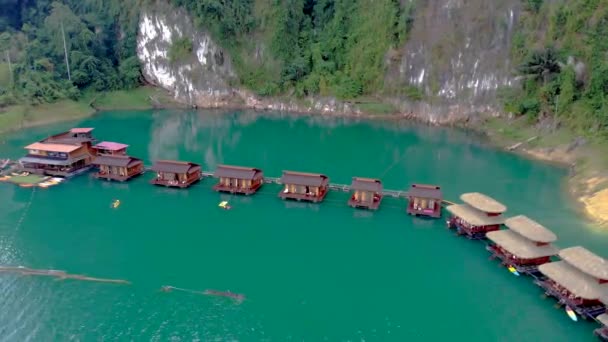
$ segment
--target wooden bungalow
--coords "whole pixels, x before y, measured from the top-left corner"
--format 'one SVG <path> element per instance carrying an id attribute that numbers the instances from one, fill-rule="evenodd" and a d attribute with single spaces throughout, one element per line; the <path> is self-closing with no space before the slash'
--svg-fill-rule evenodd
<path id="1" fill-rule="evenodd" d="M 443 198 L 442 192 L 439 186 L 433 185 L 417 184 L 413 184 L 407 194 L 408 200 L 407 214 L 416 215 L 427 216 L 435 218 L 441 217 L 441 206 Z"/>
<path id="2" fill-rule="evenodd" d="M 546 295 L 556 298 L 559 304 L 568 306 L 584 318 L 594 318 L 606 311 L 606 307 L 601 301 L 608 290 L 608 260 L 597 255 L 582 247 L 572 247 L 561 250 L 558 255 L 563 260 L 544 264 L 539 266 L 539 270 L 547 279 L 538 279 L 535 283 L 544 289 Z"/>
<path id="3" fill-rule="evenodd" d="M 23 171 L 44 175 L 70 177 L 83 172 L 91 168 L 92 158 L 87 147 L 79 144 L 64 144 L 36 142 L 25 147 L 28 151 L 27 155 L 20 159 L 20 169 Z"/>
<path id="4" fill-rule="evenodd" d="M 382 192 L 383 188 L 381 181 L 376 179 L 353 177 L 351 187 L 352 193 L 347 205 L 356 208 L 363 208 L 375 210 L 378 209 L 383 196 Z"/>
<path id="5" fill-rule="evenodd" d="M 492 253 L 493 257 L 499 258 L 505 266 L 513 266 L 520 274 L 532 274 L 534 275 L 538 273 L 538 266 L 550 262 L 552 257 L 558 254 L 558 249 L 551 244 L 557 240 L 556 235 L 547 228 L 523 215 L 519 215 L 505 220 L 504 224 L 510 229 L 489 232 L 485 235 L 492 243 L 487 246 L 488 251 Z"/>
<path id="6" fill-rule="evenodd" d="M 289 171 L 284 171 L 280 181 L 284 186 L 283 190 L 278 195 L 283 199 L 291 199 L 300 201 L 321 202 L 325 197 L 328 191 L 329 179 L 327 176 L 321 174 L 305 173 Z"/>
<path id="7" fill-rule="evenodd" d="M 157 173 L 155 178 L 149 183 L 156 185 L 160 185 L 170 187 L 186 188 L 201 179 L 201 167 L 197 164 L 189 162 L 185 162 L 164 160 L 156 161 L 151 169 Z"/>
<path id="8" fill-rule="evenodd" d="M 250 195 L 256 192 L 264 183 L 264 178 L 262 170 L 255 168 L 224 165 L 218 165 L 213 177 L 220 179 L 219 181 L 213 188 L 214 191 L 225 192 L 236 194 Z"/>
<path id="9" fill-rule="evenodd" d="M 452 215 L 447 222 L 448 227 L 456 230 L 459 235 L 464 235 L 470 239 L 484 239 L 487 232 L 499 230 L 504 221 L 502 215 L 507 209 L 504 205 L 489 197 L 480 193 L 465 193 L 460 197 L 464 204 L 457 204 L 451 205 L 446 208 Z"/>
<path id="10" fill-rule="evenodd" d="M 603 326 L 599 328 L 594 331 L 595 335 L 599 337 L 600 340 L 604 341 L 608 341 L 608 313 L 605 313 L 598 316 L 597 319 L 600 324 Z M 608 305 L 608 299 L 604 304 Z"/>
<path id="11" fill-rule="evenodd" d="M 98 156 L 103 155 L 126 155 L 128 145 L 120 143 L 104 141 L 100 143 L 93 146 L 94 155 Z"/>
<path id="12" fill-rule="evenodd" d="M 102 179 L 119 181 L 123 182 L 141 174 L 144 172 L 144 167 L 143 163 L 140 159 L 128 156 L 116 155 L 118 156 L 107 156 L 97 156 L 92 163 L 99 167 L 99 171 L 94 176 Z"/>

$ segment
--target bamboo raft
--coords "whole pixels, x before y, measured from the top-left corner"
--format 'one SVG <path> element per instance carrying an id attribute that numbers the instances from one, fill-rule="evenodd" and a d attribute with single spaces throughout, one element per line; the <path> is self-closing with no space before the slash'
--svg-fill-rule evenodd
<path id="1" fill-rule="evenodd" d="M 8 266 L 0 266 L 0 272 L 12 273 L 16 273 L 22 275 L 26 275 L 45 276 L 58 278 L 56 280 L 74 279 L 75 280 L 97 282 L 107 283 L 122 284 L 131 284 L 128 280 L 116 279 L 100 278 L 85 276 L 86 275 L 70 274 L 61 270 L 55 270 L 33 269 L 21 266 L 14 267 Z"/>

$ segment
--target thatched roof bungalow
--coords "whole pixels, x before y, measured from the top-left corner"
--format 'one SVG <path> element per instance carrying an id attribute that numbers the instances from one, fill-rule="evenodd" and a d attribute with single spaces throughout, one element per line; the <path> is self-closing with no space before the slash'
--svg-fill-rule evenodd
<path id="1" fill-rule="evenodd" d="M 505 220 L 504 224 L 510 229 L 489 232 L 485 235 L 492 243 L 487 248 L 493 255 L 501 260 L 505 266 L 513 266 L 521 273 L 525 273 L 534 274 L 538 272 L 538 266 L 551 261 L 551 257 L 558 254 L 558 249 L 551 244 L 557 240 L 557 236 L 551 231 L 537 222 L 523 215 L 519 215 Z"/>
<path id="2" fill-rule="evenodd" d="M 448 227 L 456 229 L 459 235 L 464 235 L 471 239 L 484 239 L 487 232 L 499 230 L 504 221 L 502 214 L 508 209 L 503 204 L 481 193 L 465 193 L 460 197 L 464 204 L 454 204 L 447 207 L 446 210 L 451 213 L 451 218 L 447 221 Z"/>
<path id="3" fill-rule="evenodd" d="M 557 298 L 560 302 L 569 306 L 579 314 L 592 318 L 604 312 L 606 307 L 599 301 L 604 298 L 608 290 L 608 260 L 597 255 L 582 247 L 572 247 L 561 250 L 558 254 L 562 261 L 547 263 L 539 266 L 539 270 L 547 279 L 536 283 L 546 290 L 546 294 Z"/>

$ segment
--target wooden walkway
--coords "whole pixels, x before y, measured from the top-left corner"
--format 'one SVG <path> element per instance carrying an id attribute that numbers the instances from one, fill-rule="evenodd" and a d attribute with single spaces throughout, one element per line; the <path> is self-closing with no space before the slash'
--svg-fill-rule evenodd
<path id="1" fill-rule="evenodd" d="M 399 198 L 407 198 L 407 191 L 400 190 L 396 190 L 384 189 L 381 194 L 386 197 Z M 346 184 L 329 183 L 329 190 L 344 192 L 351 192 L 351 186 Z M 279 177 L 264 177 L 264 183 L 269 184 L 281 184 Z M 202 177 L 213 177 L 214 172 L 210 171 L 202 171 Z M 454 203 L 443 199 L 442 204 L 447 205 L 451 205 L 456 203 Z"/>

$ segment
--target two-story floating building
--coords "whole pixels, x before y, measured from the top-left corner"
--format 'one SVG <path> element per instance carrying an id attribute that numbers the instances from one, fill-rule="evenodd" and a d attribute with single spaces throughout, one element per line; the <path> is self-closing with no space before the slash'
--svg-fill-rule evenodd
<path id="1" fill-rule="evenodd" d="M 451 205 L 446 208 L 452 215 L 447 223 L 449 228 L 456 229 L 458 234 L 463 235 L 471 239 L 484 239 L 487 232 L 499 230 L 504 221 L 502 214 L 507 210 L 506 206 L 483 194 L 479 193 L 465 193 L 460 197 L 464 204 L 457 204 Z"/>
<path id="2" fill-rule="evenodd" d="M 352 193 L 347 205 L 356 208 L 362 208 L 374 210 L 378 209 L 383 197 L 382 192 L 383 188 L 381 180 L 367 178 L 353 177 L 351 187 Z"/>
<path id="3" fill-rule="evenodd" d="M 606 312 L 606 307 L 600 300 L 604 298 L 608 290 L 608 260 L 601 257 L 582 247 L 578 246 L 561 250 L 558 255 L 562 260 L 541 265 L 537 268 L 547 278 L 543 280 L 537 280 L 536 284 L 544 289 L 546 295 L 556 298 L 560 304 L 569 306 L 574 311 L 583 317 L 594 318 Z"/>
<path id="4" fill-rule="evenodd" d="M 408 200 L 407 213 L 411 215 L 420 216 L 426 216 L 436 218 L 441 217 L 441 206 L 443 199 L 443 195 L 439 186 L 422 184 L 412 184 L 410 189 L 407 194 Z"/>
<path id="5" fill-rule="evenodd" d="M 92 157 L 89 152 L 88 148 L 84 145 L 74 144 L 64 144 L 36 142 L 25 147 L 28 151 L 27 155 L 19 160 L 23 171 L 44 175 L 70 177 L 86 171 L 90 169 Z"/>
<path id="6" fill-rule="evenodd" d="M 201 179 L 201 166 L 198 164 L 187 162 L 164 160 L 160 160 L 155 162 L 152 167 L 152 171 L 156 172 L 156 177 L 149 183 L 156 185 L 160 185 L 170 187 L 186 188 Z"/>
<path id="7" fill-rule="evenodd" d="M 288 171 L 284 171 L 280 180 L 284 187 L 278 196 L 283 199 L 290 199 L 299 201 L 320 202 L 324 199 L 327 194 L 329 186 L 329 178 L 322 174 L 307 173 Z"/>
<path id="8" fill-rule="evenodd" d="M 144 166 L 142 160 L 130 156 L 122 155 L 103 155 L 95 157 L 93 164 L 98 166 L 99 168 L 98 172 L 93 175 L 98 179 L 113 180 L 122 182 L 127 181 L 134 177 L 138 176 L 144 172 Z"/>
<path id="9" fill-rule="evenodd" d="M 603 326 L 599 328 L 594 331 L 595 335 L 599 337 L 600 340 L 604 341 L 608 341 L 608 312 L 598 316 L 597 319 L 600 324 Z M 604 304 L 608 306 L 608 294 L 606 294 L 606 299 L 604 300 Z"/>
<path id="10" fill-rule="evenodd" d="M 485 235 L 492 243 L 487 246 L 488 251 L 492 253 L 493 257 L 499 258 L 505 266 L 513 266 L 520 274 L 537 274 L 540 265 L 550 262 L 552 257 L 557 255 L 559 250 L 551 244 L 557 240 L 557 236 L 550 230 L 533 220 L 523 215 L 507 218 L 504 223 L 509 229 L 489 232 Z"/>
<path id="11" fill-rule="evenodd" d="M 42 140 L 42 142 L 50 143 L 54 143 L 63 144 L 61 143 L 70 144 L 82 144 L 87 145 L 89 148 L 95 140 L 92 134 L 93 128 L 73 128 L 68 131 L 53 135 Z"/>
<path id="12" fill-rule="evenodd" d="M 256 168 L 225 165 L 218 165 L 214 174 L 214 177 L 219 179 L 219 182 L 213 186 L 213 190 L 220 192 L 225 192 L 237 194 L 251 195 L 261 188 L 264 182 L 264 178 L 262 170 Z"/>

